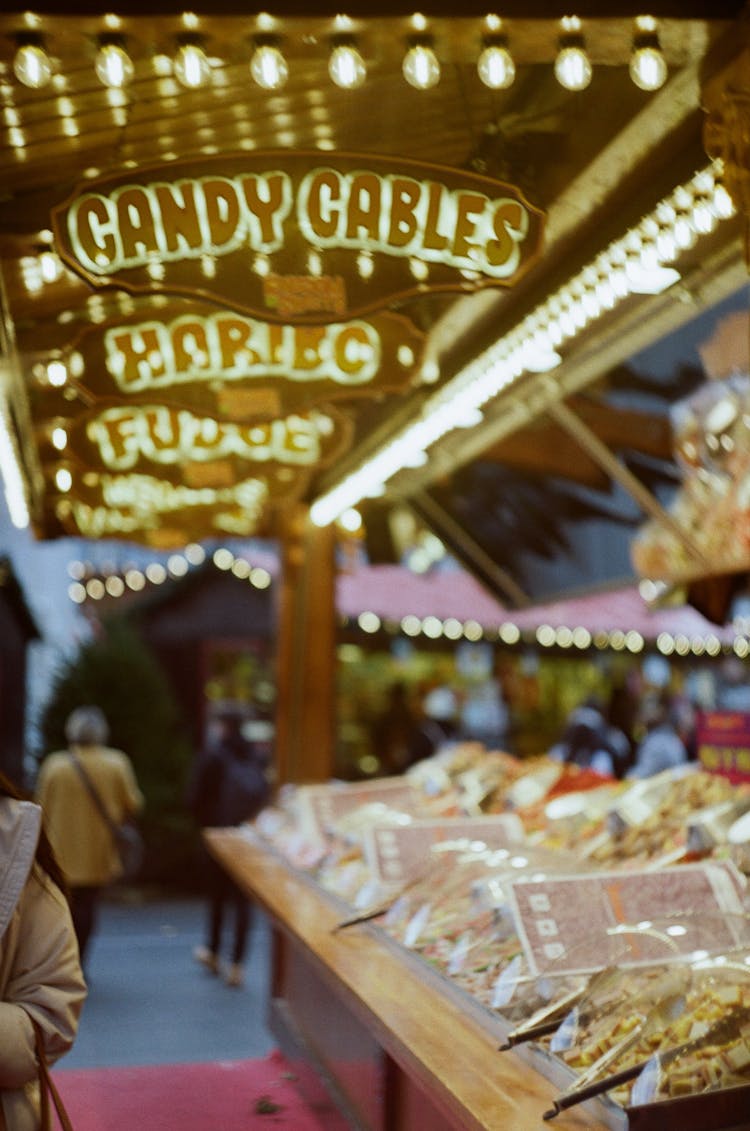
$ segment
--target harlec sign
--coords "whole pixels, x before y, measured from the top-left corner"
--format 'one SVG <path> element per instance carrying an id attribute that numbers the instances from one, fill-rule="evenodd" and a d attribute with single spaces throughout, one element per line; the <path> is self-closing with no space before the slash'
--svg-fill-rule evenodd
<path id="1" fill-rule="evenodd" d="M 161 308 L 146 320 L 142 313 L 113 322 L 88 326 L 71 345 L 66 358 L 72 386 L 88 406 L 104 401 L 150 402 L 157 398 L 222 419 L 242 419 L 245 423 L 308 409 L 336 398 L 403 390 L 416 372 L 422 353 L 424 337 L 406 318 L 388 313 L 321 326 L 260 322 L 234 312 L 182 300 Z"/>
<path id="2" fill-rule="evenodd" d="M 544 214 L 527 202 L 517 188 L 467 171 L 372 155 L 276 150 L 179 162 L 94 179 L 79 187 L 71 199 L 54 210 L 52 219 L 57 249 L 66 264 L 95 287 L 115 285 L 135 293 L 170 293 L 204 297 L 263 320 L 330 322 L 368 312 L 435 290 L 465 291 L 513 284 L 539 255 Z"/>

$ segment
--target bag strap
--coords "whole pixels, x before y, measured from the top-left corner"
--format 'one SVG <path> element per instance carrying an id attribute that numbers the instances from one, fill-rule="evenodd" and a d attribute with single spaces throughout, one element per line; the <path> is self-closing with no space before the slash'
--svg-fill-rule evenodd
<path id="1" fill-rule="evenodd" d="M 40 1090 L 41 1118 L 41 1131 L 52 1131 L 50 1100 L 51 1096 L 62 1131 L 74 1131 L 70 1118 L 65 1108 L 62 1098 L 50 1073 L 45 1051 L 42 1034 L 39 1024 L 32 1018 L 35 1035 L 35 1041 Z"/>
<path id="2" fill-rule="evenodd" d="M 79 757 L 75 753 L 70 752 L 71 759 L 79 775 L 84 783 L 102 818 L 105 822 L 112 836 L 115 837 L 116 833 L 116 826 L 106 809 L 100 795 Z"/>

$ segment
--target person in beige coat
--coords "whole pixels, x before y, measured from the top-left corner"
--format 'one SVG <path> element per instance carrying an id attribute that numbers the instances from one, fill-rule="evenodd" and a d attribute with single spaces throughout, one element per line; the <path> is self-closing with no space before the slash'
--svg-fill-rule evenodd
<path id="1" fill-rule="evenodd" d="M 73 1046 L 86 993 L 71 916 L 65 896 L 53 877 L 56 870 L 42 829 L 42 813 L 38 805 L 18 798 L 9 783 L 0 774 L 0 1131 L 40 1131 L 40 1108 L 34 1022 L 39 1026 L 48 1063 L 53 1063 Z"/>
<path id="2" fill-rule="evenodd" d="M 96 789 L 112 821 L 117 824 L 139 812 L 144 803 L 131 762 L 124 752 L 107 746 L 109 728 L 103 712 L 96 706 L 84 706 L 73 711 L 67 720 L 65 731 L 69 749 L 49 754 L 41 764 L 37 785 L 37 798 L 44 812 L 46 829 L 70 891 L 72 912 L 82 961 L 85 965 L 89 942 L 95 928 L 97 912 L 102 889 L 118 877 L 121 867 L 113 837 L 79 773 L 73 756 L 78 758 Z"/>

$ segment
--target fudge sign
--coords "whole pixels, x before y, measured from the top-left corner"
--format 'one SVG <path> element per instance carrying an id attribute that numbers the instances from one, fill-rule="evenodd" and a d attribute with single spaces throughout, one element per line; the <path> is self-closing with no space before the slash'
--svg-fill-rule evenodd
<path id="1" fill-rule="evenodd" d="M 327 322 L 368 312 L 434 290 L 470 291 L 487 286 L 512 286 L 539 254 L 544 216 L 513 186 L 461 170 L 372 155 L 268 151 L 251 154 L 229 155 L 126 172 L 89 181 L 51 215 L 57 247 L 65 263 L 94 286 L 118 286 L 135 293 L 169 293 L 199 296 L 262 319 Z"/>

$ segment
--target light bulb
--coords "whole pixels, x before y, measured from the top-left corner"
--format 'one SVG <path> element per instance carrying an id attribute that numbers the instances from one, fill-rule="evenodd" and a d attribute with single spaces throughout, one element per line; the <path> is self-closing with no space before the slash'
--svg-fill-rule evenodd
<path id="1" fill-rule="evenodd" d="M 666 62 L 659 46 L 658 39 L 654 34 L 648 37 L 636 37 L 632 54 L 629 65 L 629 73 L 634 84 L 644 91 L 654 91 L 660 88 L 666 80 L 668 71 Z"/>
<path id="2" fill-rule="evenodd" d="M 179 82 L 187 88 L 195 89 L 205 85 L 209 81 L 211 68 L 209 61 L 203 48 L 197 42 L 185 42 L 179 48 L 174 60 L 174 72 Z"/>
<path id="3" fill-rule="evenodd" d="M 333 82 L 338 86 L 344 89 L 352 89 L 360 87 L 364 82 L 366 75 L 366 68 L 360 53 L 352 43 L 339 43 L 334 46 L 331 52 L 329 60 L 329 74 Z"/>
<path id="4" fill-rule="evenodd" d="M 40 253 L 39 260 L 40 269 L 43 280 L 47 283 L 52 283 L 57 280 L 61 272 L 61 265 L 57 256 L 49 250 L 45 250 Z"/>
<path id="5" fill-rule="evenodd" d="M 133 63 L 122 45 L 112 42 L 102 43 L 97 53 L 95 64 L 95 70 L 98 78 L 105 85 L 112 88 L 121 88 L 132 78 L 134 71 Z"/>
<path id="6" fill-rule="evenodd" d="M 73 480 L 70 471 L 66 468 L 59 468 L 55 474 L 55 483 L 59 491 L 65 493 L 71 490 Z"/>
<path id="7" fill-rule="evenodd" d="M 586 52 L 582 36 L 572 36 L 561 39 L 559 51 L 555 61 L 554 70 L 558 82 L 566 89 L 573 91 L 581 91 L 589 85 L 592 77 L 592 69 L 590 61 Z"/>
<path id="8" fill-rule="evenodd" d="M 52 360 L 47 366 L 47 379 L 50 385 L 57 387 L 61 387 L 65 385 L 67 381 L 67 369 L 63 362 L 56 360 Z"/>
<path id="9" fill-rule="evenodd" d="M 16 52 L 13 63 L 13 68 L 16 78 L 24 85 L 30 88 L 37 89 L 45 86 L 51 79 L 53 71 L 52 63 L 43 46 L 38 42 L 28 42 L 20 44 Z"/>
<path id="10" fill-rule="evenodd" d="M 488 42 L 481 53 L 477 63 L 477 69 L 480 80 L 490 89 L 506 89 L 511 86 L 515 78 L 515 64 L 505 43 L 498 41 Z"/>
<path id="11" fill-rule="evenodd" d="M 402 70 L 406 81 L 415 88 L 422 90 L 428 89 L 436 85 L 440 78 L 440 65 L 432 47 L 425 43 L 418 43 L 410 47 L 404 58 Z"/>
<path id="12" fill-rule="evenodd" d="M 286 83 L 289 72 L 288 65 L 280 49 L 273 44 L 265 43 L 257 46 L 253 54 L 250 65 L 251 74 L 254 81 L 263 89 L 272 90 L 278 89 Z"/>

